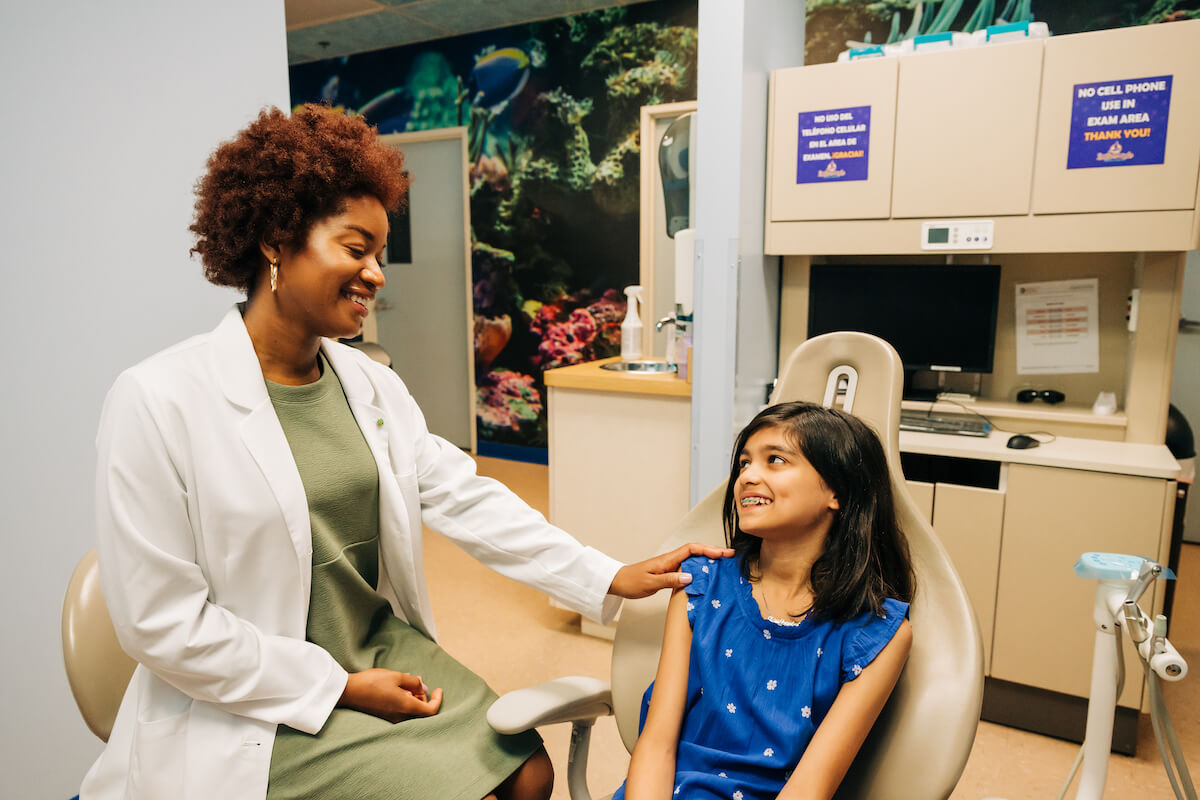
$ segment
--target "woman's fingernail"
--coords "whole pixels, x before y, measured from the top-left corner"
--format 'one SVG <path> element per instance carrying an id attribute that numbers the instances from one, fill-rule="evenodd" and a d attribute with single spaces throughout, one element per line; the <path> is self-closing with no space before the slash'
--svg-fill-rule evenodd
<path id="1" fill-rule="evenodd" d="M 692 575 L 688 573 L 681 573 L 680 582 L 681 585 L 686 585 L 691 583 L 693 579 Z"/>

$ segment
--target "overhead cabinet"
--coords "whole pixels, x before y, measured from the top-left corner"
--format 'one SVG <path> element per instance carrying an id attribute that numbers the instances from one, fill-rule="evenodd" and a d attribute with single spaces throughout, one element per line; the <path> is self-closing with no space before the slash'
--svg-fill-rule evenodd
<path id="1" fill-rule="evenodd" d="M 779 255 L 894 254 L 932 251 L 1057 252 L 1175 251 L 1200 248 L 1200 223 L 1196 219 L 1200 142 L 1200 24 L 1197 20 L 781 70 L 772 73 L 765 251 Z M 962 236 L 934 248 L 923 225 L 976 220 L 984 225 L 960 227 Z"/>
<path id="2" fill-rule="evenodd" d="M 893 179 L 892 217 L 949 217 L 1028 214 L 1030 206 L 1033 158 L 1037 128 L 1038 96 L 1042 65 L 1042 45 L 1039 41 L 958 51 L 948 51 L 900 59 Z"/>
<path id="3" fill-rule="evenodd" d="M 1199 22 L 1111 30 L 1046 40 L 1035 177 L 1033 212 L 1038 214 L 1183 209 L 1195 208 L 1200 148 L 1200 26 Z"/>
<path id="4" fill-rule="evenodd" d="M 772 161 L 772 206 L 780 219 L 811 220 L 885 218 L 890 217 L 893 141 L 895 128 L 897 60 L 877 59 L 847 64 L 828 64 L 781 71 L 773 77 L 773 89 L 782 100 L 773 104 L 772 132 L 775 157 Z"/>

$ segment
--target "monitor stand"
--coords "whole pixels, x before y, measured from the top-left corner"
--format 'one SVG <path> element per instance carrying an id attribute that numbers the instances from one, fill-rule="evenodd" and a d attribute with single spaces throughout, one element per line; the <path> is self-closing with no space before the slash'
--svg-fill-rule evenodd
<path id="1" fill-rule="evenodd" d="M 935 402 L 941 389 L 937 386 L 925 387 L 919 387 L 915 386 L 915 377 L 918 371 L 916 370 L 905 370 L 904 375 L 904 381 L 902 397 L 905 400 L 927 402 Z"/>

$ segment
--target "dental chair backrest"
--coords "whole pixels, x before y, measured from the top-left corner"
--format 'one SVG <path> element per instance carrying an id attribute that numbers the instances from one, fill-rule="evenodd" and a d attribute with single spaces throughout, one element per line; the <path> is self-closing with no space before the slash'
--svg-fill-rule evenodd
<path id="1" fill-rule="evenodd" d="M 898 518 L 908 538 L 918 588 L 909 613 L 914 636 L 912 650 L 899 682 L 839 789 L 837 797 L 879 800 L 933 800 L 949 798 L 967 761 L 978 724 L 983 692 L 983 657 L 979 628 L 962 584 L 943 546 L 908 494 L 899 460 L 899 422 L 903 371 L 897 352 L 882 339 L 863 333 L 841 332 L 816 337 L 803 343 L 788 359 L 771 402 L 802 400 L 830 405 L 857 415 L 877 432 L 887 454 Z M 615 713 L 623 742 L 631 750 L 636 739 L 641 696 L 655 676 L 668 598 L 665 592 L 645 600 L 625 603 L 614 642 L 612 679 Z M 693 541 L 723 544 L 722 512 L 723 484 L 698 503 L 684 518 L 665 547 Z"/>

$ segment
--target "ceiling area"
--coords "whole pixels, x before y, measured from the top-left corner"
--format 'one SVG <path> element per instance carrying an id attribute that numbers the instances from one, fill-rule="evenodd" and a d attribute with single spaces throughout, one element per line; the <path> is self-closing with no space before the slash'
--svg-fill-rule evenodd
<path id="1" fill-rule="evenodd" d="M 289 64 L 297 64 L 430 40 L 439 39 L 619 5 L 629 5 L 646 0 L 285 0 L 285 8 Z"/>

